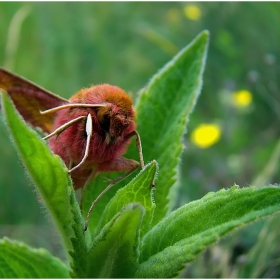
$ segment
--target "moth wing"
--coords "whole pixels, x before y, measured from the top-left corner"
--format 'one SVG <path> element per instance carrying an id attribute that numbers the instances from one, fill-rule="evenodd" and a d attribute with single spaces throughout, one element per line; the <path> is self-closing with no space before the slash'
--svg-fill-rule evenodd
<path id="1" fill-rule="evenodd" d="M 55 114 L 51 114 L 41 115 L 39 111 L 44 111 L 61 105 L 69 103 L 69 101 L 58 96 L 46 90 L 27 80 L 4 69 L 0 67 L 0 88 L 6 91 L 14 102 L 16 108 L 23 117 L 25 121 L 29 123 L 35 127 L 40 127 L 43 132 L 50 133 L 53 125 Z"/>

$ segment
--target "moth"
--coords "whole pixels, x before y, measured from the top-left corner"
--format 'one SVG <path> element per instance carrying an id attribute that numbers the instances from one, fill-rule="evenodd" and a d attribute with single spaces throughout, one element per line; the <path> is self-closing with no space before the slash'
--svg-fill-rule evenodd
<path id="1" fill-rule="evenodd" d="M 84 88 L 79 91 L 68 100 L 56 95 L 25 79 L 0 67 L 0 88 L 7 92 L 19 113 L 20 113 L 25 121 L 34 127 L 39 127 L 43 133 L 48 134 L 43 139 L 47 139 L 51 150 L 56 154 L 60 156 L 68 168 L 68 172 L 71 176 L 75 189 L 83 188 L 83 194 L 89 182 L 93 179 L 101 172 L 127 171 L 125 174 L 114 180 L 111 180 L 108 186 L 93 202 L 87 214 L 85 226 L 85 231 L 87 228 L 90 214 L 97 200 L 109 189 L 115 184 L 129 175 L 139 166 L 143 169 L 144 165 L 140 136 L 136 129 L 135 116 L 135 112 L 132 105 L 132 100 L 126 92 L 119 87 L 107 84 L 96 85 L 88 88 Z M 136 145 L 138 150 L 140 162 L 122 157 L 131 141 L 132 136 L 136 136 Z"/>

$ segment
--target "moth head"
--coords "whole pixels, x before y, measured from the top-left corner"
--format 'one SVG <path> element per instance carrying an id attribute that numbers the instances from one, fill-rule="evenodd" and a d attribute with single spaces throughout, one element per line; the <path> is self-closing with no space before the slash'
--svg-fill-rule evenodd
<path id="1" fill-rule="evenodd" d="M 132 107 L 128 108 L 123 108 L 116 105 L 117 104 L 108 103 L 108 106 L 99 108 L 97 113 L 97 117 L 101 127 L 105 134 L 107 144 L 108 143 L 113 142 L 117 142 L 130 127 L 135 126 L 134 121 L 134 111 Z"/>

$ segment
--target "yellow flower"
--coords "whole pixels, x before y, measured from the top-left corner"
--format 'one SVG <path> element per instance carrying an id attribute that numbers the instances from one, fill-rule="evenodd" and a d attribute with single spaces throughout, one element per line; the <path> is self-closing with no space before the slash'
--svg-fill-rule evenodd
<path id="1" fill-rule="evenodd" d="M 201 11 L 199 7 L 195 5 L 188 5 L 184 7 L 184 13 L 187 18 L 191 20 L 199 20 L 201 17 Z"/>
<path id="2" fill-rule="evenodd" d="M 252 101 L 252 96 L 251 92 L 250 92 L 246 90 L 239 90 L 241 91 L 234 92 L 233 97 L 233 104 L 237 107 L 245 107 L 249 105 Z"/>
<path id="3" fill-rule="evenodd" d="M 221 130 L 219 126 L 214 124 L 200 124 L 191 134 L 190 138 L 192 142 L 196 145 L 201 148 L 207 148 L 219 141 L 219 140 L 221 136 Z"/>

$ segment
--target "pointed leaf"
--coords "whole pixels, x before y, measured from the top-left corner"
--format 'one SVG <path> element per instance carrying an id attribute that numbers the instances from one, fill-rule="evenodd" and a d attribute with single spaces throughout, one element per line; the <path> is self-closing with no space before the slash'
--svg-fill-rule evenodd
<path id="1" fill-rule="evenodd" d="M 52 153 L 45 142 L 39 137 L 35 131 L 28 127 L 14 107 L 8 95 L 4 93 L 2 95 L 2 102 L 4 118 L 7 126 L 17 150 L 31 178 L 35 185 L 40 197 L 54 220 L 63 241 L 66 250 L 77 252 L 82 251 L 86 252 L 86 245 L 83 230 L 84 222 L 79 209 L 70 177 L 64 164 L 60 158 Z M 81 254 L 79 256 L 81 268 L 84 263 Z M 79 239 L 78 244 L 72 241 Z"/>
<path id="2" fill-rule="evenodd" d="M 275 187 L 271 187 L 256 189 L 252 187 L 240 189 L 236 186 L 228 190 L 221 190 L 216 193 L 210 193 L 201 199 L 190 203 L 180 208 L 173 212 L 152 229 L 144 238 L 141 250 L 140 262 L 141 264 L 136 276 L 140 278 L 145 277 L 153 278 L 172 277 L 176 276 L 186 263 L 193 261 L 198 254 L 208 246 L 218 240 L 218 238 L 237 228 L 270 214 L 280 210 L 280 189 Z"/>
<path id="3" fill-rule="evenodd" d="M 90 250 L 88 258 L 89 269 L 87 277 L 92 278 L 130 278 L 134 276 L 138 263 L 139 232 L 141 220 L 144 213 L 144 209 L 142 205 L 134 203 L 127 205 L 123 211 L 115 216 L 104 228 L 99 236 L 95 241 L 94 247 Z"/>
<path id="4" fill-rule="evenodd" d="M 148 86 L 142 90 L 136 107 L 138 128 L 142 141 L 144 158 L 147 162 L 154 159 L 159 163 L 160 171 L 157 181 L 157 191 L 155 194 L 156 205 L 154 224 L 163 218 L 173 205 L 172 197 L 174 196 L 174 185 L 178 178 L 178 169 L 179 157 L 183 149 L 182 138 L 186 130 L 186 124 L 192 111 L 200 92 L 202 84 L 202 76 L 204 69 L 208 44 L 208 32 L 204 31 L 197 36 L 188 46 L 183 49 L 162 69 L 152 79 Z M 136 149 L 131 149 L 127 157 L 137 158 L 137 153 Z"/>
<path id="5" fill-rule="evenodd" d="M 65 264 L 58 259 L 52 256 L 47 250 L 43 249 L 33 249 L 23 243 L 10 240 L 8 238 L 0 239 L 0 278 L 70 278 L 68 269 Z"/>

